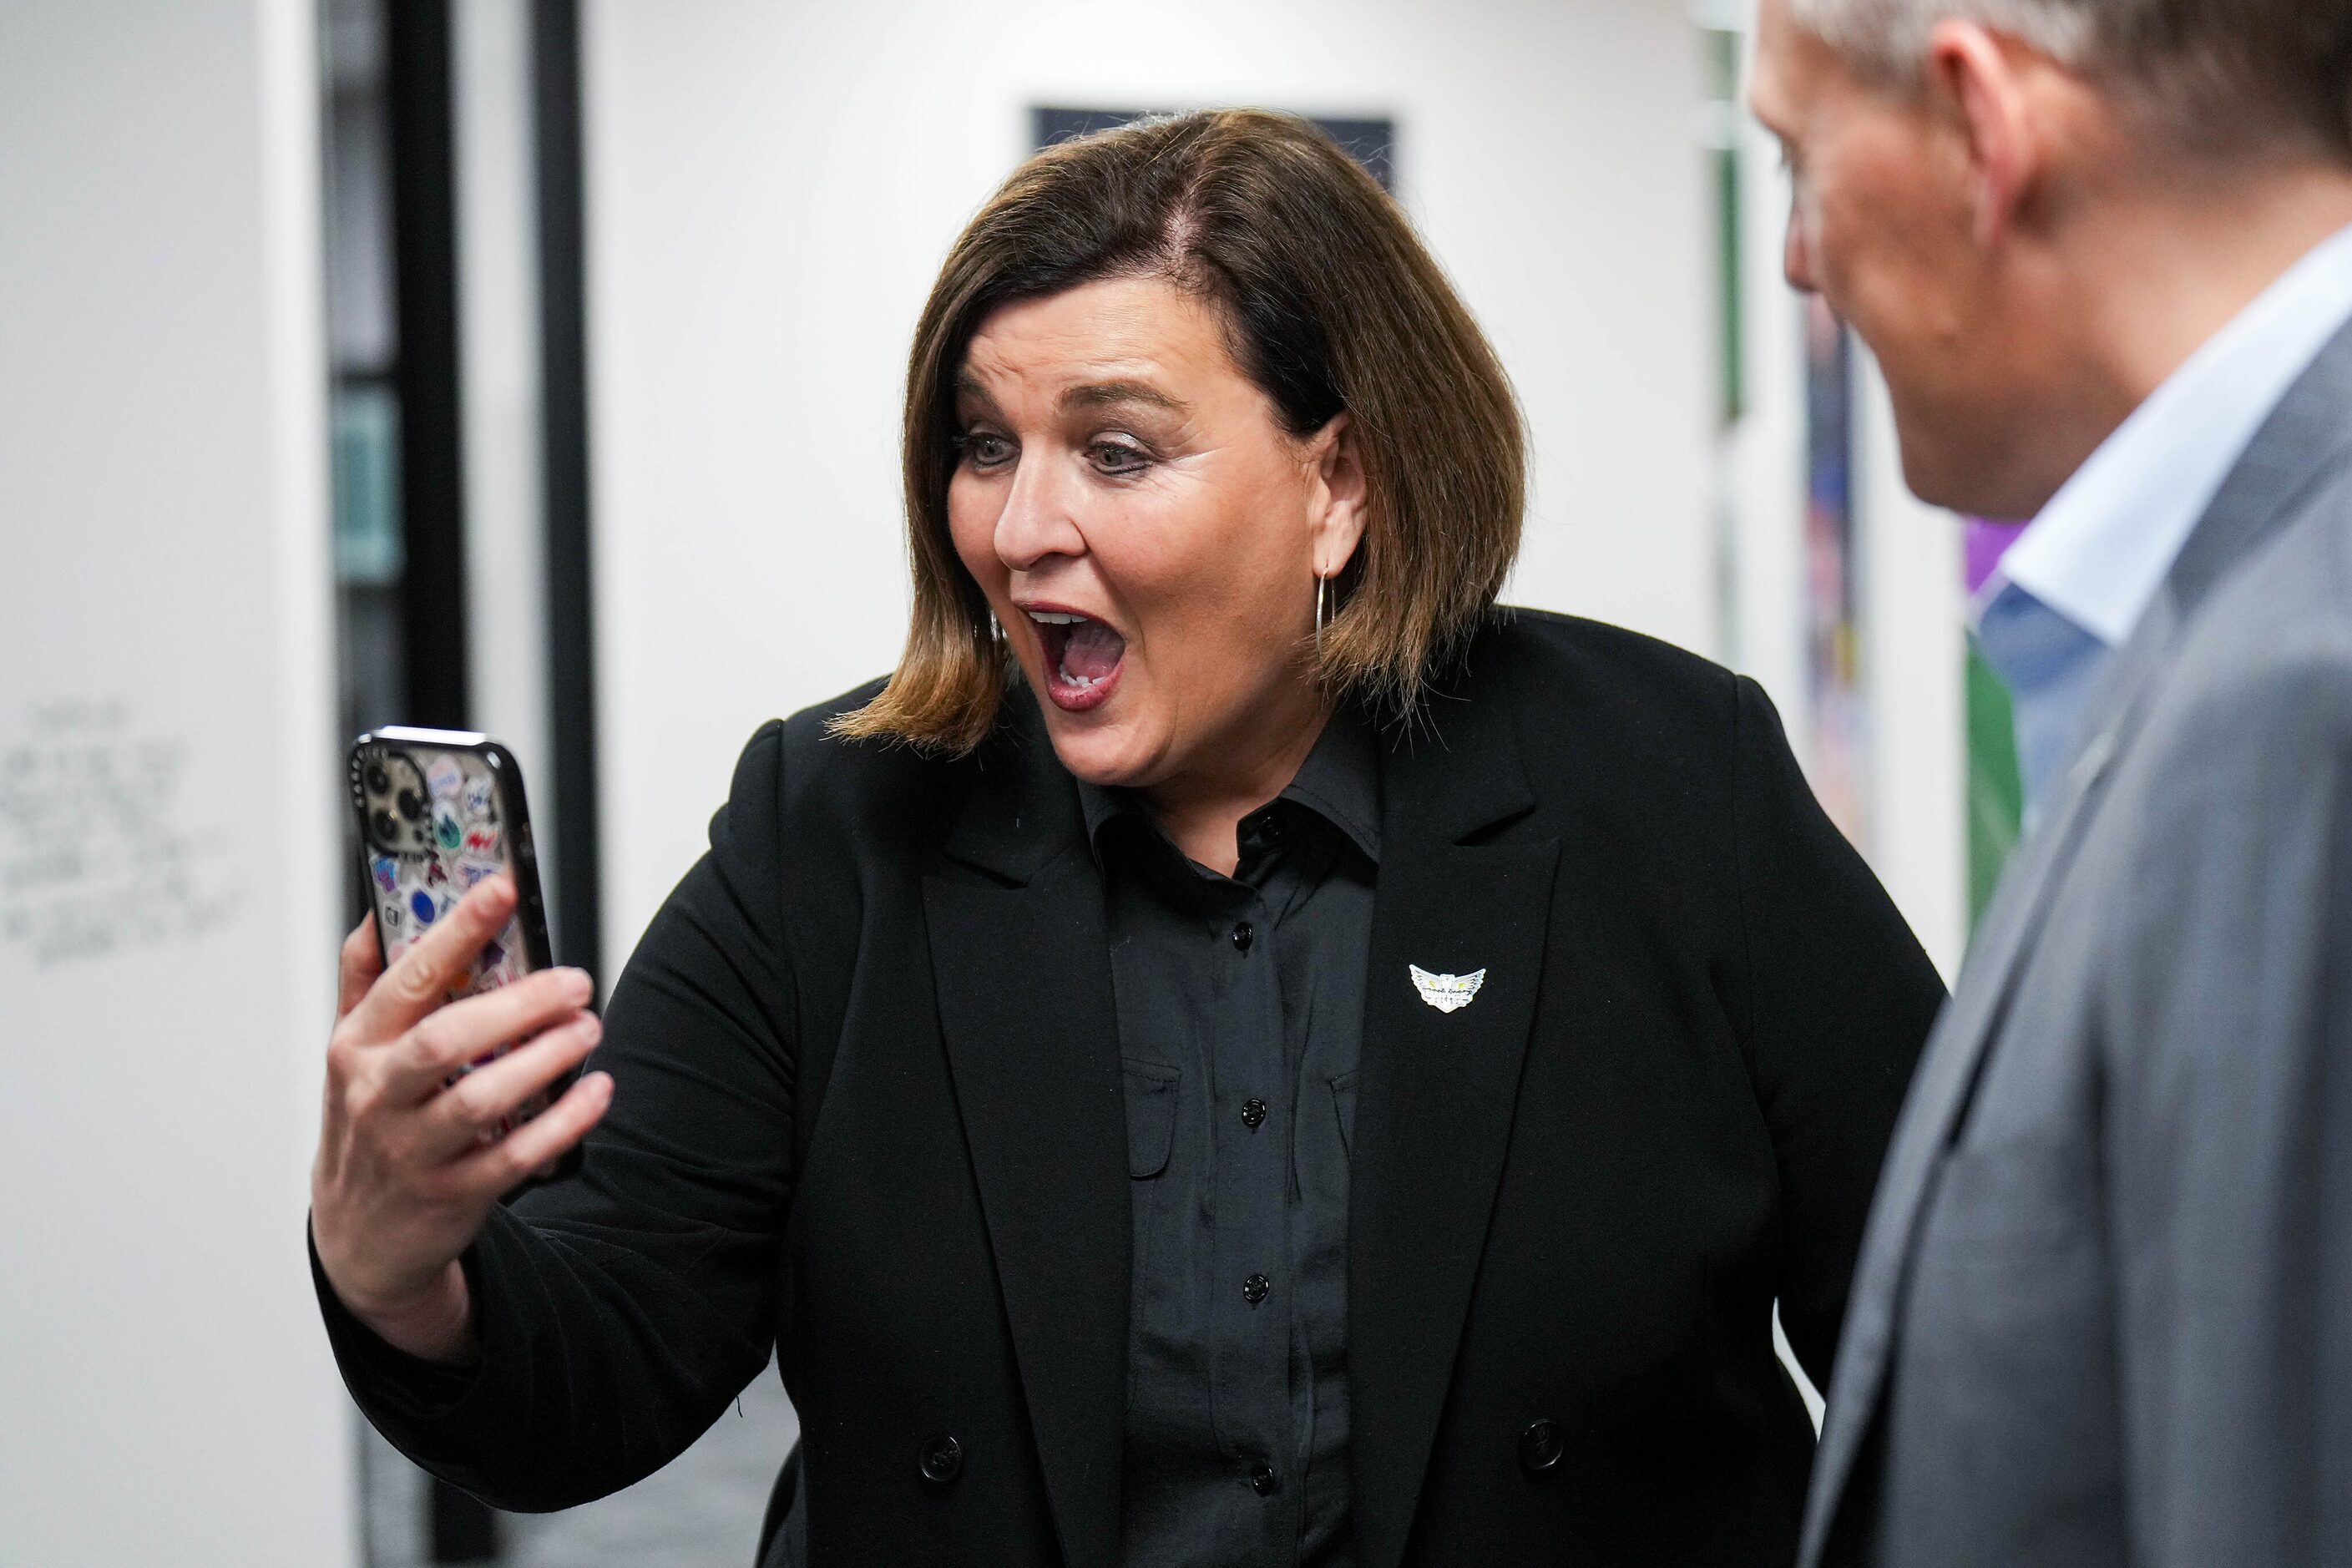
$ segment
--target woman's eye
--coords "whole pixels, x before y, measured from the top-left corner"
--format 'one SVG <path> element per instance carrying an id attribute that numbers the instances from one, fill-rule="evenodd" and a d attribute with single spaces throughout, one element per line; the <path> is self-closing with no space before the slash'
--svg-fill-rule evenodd
<path id="1" fill-rule="evenodd" d="M 961 455 L 976 468 L 984 469 L 1000 466 L 1010 459 L 1013 454 L 1012 443 L 1001 436 L 974 432 L 961 437 L 958 446 Z"/>
<path id="2" fill-rule="evenodd" d="M 1099 441 L 1088 447 L 1089 458 L 1097 469 L 1107 474 L 1131 474 L 1142 471 L 1150 465 L 1150 456 L 1140 448 L 1123 442 Z"/>

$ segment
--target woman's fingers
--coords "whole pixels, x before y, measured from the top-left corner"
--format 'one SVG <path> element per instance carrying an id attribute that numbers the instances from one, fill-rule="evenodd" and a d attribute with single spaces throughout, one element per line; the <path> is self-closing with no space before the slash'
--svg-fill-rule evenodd
<path id="1" fill-rule="evenodd" d="M 415 1026 L 384 1062 L 383 1085 L 387 1097 L 397 1105 L 417 1105 L 433 1098 L 451 1074 L 509 1043 L 526 1039 L 558 1023 L 567 1021 L 593 998 L 593 984 L 585 973 L 573 968 L 543 971 L 486 993 L 446 1005 Z"/>
<path id="2" fill-rule="evenodd" d="M 446 1159 L 475 1145 L 503 1119 L 584 1059 L 602 1037 L 601 1023 L 592 1015 L 583 1014 L 544 1031 L 531 1041 L 468 1073 L 437 1095 L 426 1109 L 422 1152 L 434 1160 Z"/>
<path id="3" fill-rule="evenodd" d="M 354 1006 L 349 1018 L 365 1039 L 384 1042 L 404 1032 L 440 1004 L 486 943 L 500 931 L 514 909 L 515 894 L 511 879 L 501 874 L 479 884 L 411 944 Z"/>
<path id="4" fill-rule="evenodd" d="M 569 1150 L 600 1121 L 612 1102 L 613 1080 L 607 1073 L 588 1073 L 550 1108 L 497 1142 L 465 1159 L 458 1167 L 467 1184 L 493 1200 Z"/>
<path id="5" fill-rule="evenodd" d="M 375 934 L 374 918 L 372 912 L 348 935 L 341 950 L 339 963 L 339 997 L 336 1016 L 339 1022 L 352 1012 L 383 972 L 380 946 Z"/>

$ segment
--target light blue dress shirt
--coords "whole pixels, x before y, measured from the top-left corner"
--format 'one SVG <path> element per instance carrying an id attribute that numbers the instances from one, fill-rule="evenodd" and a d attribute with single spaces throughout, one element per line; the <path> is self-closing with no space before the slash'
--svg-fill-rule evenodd
<path id="1" fill-rule="evenodd" d="M 2110 656 L 2128 638 L 2198 524 L 2262 426 L 2318 354 L 2352 320 L 2352 228 L 2316 247 L 2180 366 L 2085 462 L 2021 536 L 1977 597 L 1973 616 L 1978 647 L 2011 692 L 2028 827 L 2080 742 L 2084 710 Z"/>

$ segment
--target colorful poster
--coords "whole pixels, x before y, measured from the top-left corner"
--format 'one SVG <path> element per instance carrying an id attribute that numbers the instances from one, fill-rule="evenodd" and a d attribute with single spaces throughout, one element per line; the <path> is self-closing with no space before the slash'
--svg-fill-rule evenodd
<path id="1" fill-rule="evenodd" d="M 1849 331 L 1817 295 L 1805 300 L 1808 495 L 1804 523 L 1806 653 L 1812 722 L 1811 780 L 1826 812 L 1857 847 L 1867 847 L 1865 718 L 1860 651 L 1857 534 L 1853 476 L 1854 359 Z"/>

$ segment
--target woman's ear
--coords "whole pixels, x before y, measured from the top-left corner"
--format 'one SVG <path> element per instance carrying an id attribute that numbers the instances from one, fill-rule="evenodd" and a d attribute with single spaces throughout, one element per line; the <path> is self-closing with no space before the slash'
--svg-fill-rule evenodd
<path id="1" fill-rule="evenodd" d="M 1369 483 L 1360 443 L 1350 416 L 1344 412 L 1334 416 L 1308 443 L 1308 515 L 1313 569 L 1319 577 L 1336 578 L 1355 555 L 1369 522 Z"/>

